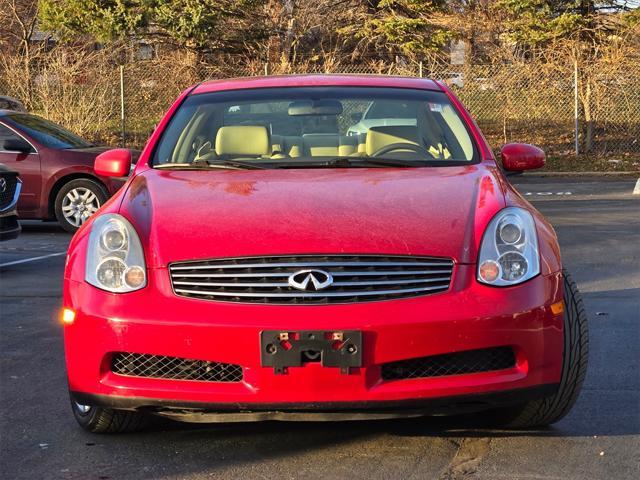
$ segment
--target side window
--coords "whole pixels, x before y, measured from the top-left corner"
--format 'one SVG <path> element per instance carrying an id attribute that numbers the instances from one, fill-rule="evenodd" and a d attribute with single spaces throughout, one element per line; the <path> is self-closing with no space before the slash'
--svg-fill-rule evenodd
<path id="1" fill-rule="evenodd" d="M 0 125 L 0 150 L 3 150 L 2 146 L 5 140 L 16 140 L 20 138 L 15 134 L 15 133 L 5 126 L 1 124 Z"/>
<path id="2" fill-rule="evenodd" d="M 448 127 L 450 128 L 461 147 L 464 154 L 464 158 L 470 161 L 473 157 L 473 143 L 462 121 L 459 116 L 450 105 L 446 104 L 442 109 L 441 114 Z"/>
<path id="3" fill-rule="evenodd" d="M 0 124 L 0 152 L 4 152 L 5 150 L 3 146 L 5 140 L 13 140 L 17 141 L 24 142 L 24 139 L 15 133 L 3 124 Z"/>

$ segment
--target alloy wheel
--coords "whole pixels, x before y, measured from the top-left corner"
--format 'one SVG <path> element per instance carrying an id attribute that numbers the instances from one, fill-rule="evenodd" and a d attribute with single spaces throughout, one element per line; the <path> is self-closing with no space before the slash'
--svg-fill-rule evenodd
<path id="1" fill-rule="evenodd" d="M 84 187 L 77 187 L 68 192 L 63 199 L 62 204 L 62 212 L 66 221 L 75 227 L 81 226 L 91 215 L 97 211 L 100 206 L 100 201 L 93 191 Z"/>
<path id="2" fill-rule="evenodd" d="M 91 410 L 91 407 L 87 405 L 81 404 L 77 402 L 74 401 L 76 409 L 77 409 L 80 414 L 85 415 Z"/>

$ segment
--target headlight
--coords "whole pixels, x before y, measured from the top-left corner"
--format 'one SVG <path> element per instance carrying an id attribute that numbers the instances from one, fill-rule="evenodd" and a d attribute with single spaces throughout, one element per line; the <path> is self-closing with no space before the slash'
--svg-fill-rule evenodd
<path id="1" fill-rule="evenodd" d="M 87 253 L 85 280 L 89 283 L 101 289 L 116 293 L 122 293 L 134 291 L 143 288 L 146 284 L 146 270 L 143 252 L 138 236 L 133 227 L 123 216 L 115 214 L 105 214 L 96 219 L 92 224 Z"/>
<path id="2" fill-rule="evenodd" d="M 499 212 L 490 222 L 485 232 L 479 253 L 477 278 L 480 282 L 496 286 L 506 286 L 518 284 L 530 279 L 540 273 L 540 267 L 537 236 L 533 217 L 528 211 L 515 207 L 508 207 Z"/>

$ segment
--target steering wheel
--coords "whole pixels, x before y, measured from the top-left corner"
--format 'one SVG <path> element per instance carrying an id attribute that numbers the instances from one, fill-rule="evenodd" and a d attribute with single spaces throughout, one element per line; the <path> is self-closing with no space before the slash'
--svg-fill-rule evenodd
<path id="1" fill-rule="evenodd" d="M 399 150 L 410 150 L 417 153 L 423 154 L 427 156 L 432 158 L 436 158 L 425 148 L 419 145 L 413 143 L 403 142 L 396 143 L 390 144 L 379 149 L 370 156 L 373 157 L 378 157 L 391 152 Z"/>

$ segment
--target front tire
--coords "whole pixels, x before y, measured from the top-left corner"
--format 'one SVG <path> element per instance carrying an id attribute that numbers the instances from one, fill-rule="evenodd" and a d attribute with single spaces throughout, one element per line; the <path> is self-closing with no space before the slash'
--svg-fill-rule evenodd
<path id="1" fill-rule="evenodd" d="M 108 197 L 104 187 L 94 180 L 84 178 L 70 181 L 63 186 L 56 195 L 54 206 L 55 216 L 62 228 L 69 232 L 73 233 L 96 211 L 104 204 Z"/>
<path id="2" fill-rule="evenodd" d="M 71 397 L 71 405 L 74 416 L 79 425 L 85 430 L 94 433 L 122 433 L 133 432 L 141 430 L 148 426 L 151 418 L 147 415 L 136 411 L 120 410 L 92 406 L 88 406 L 80 404 Z"/>
<path id="3" fill-rule="evenodd" d="M 587 371 L 589 341 L 588 334 L 587 317 L 580 294 L 574 281 L 567 271 L 563 269 L 564 287 L 564 349 L 562 375 L 558 391 L 553 395 L 540 399 L 527 402 L 508 409 L 497 412 L 500 418 L 499 424 L 508 428 L 528 428 L 545 426 L 555 423 L 567 415 L 575 403 L 581 390 Z"/>

